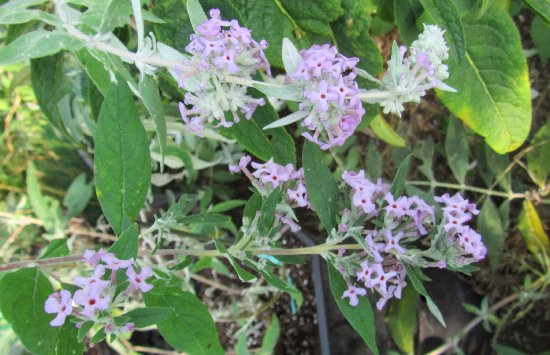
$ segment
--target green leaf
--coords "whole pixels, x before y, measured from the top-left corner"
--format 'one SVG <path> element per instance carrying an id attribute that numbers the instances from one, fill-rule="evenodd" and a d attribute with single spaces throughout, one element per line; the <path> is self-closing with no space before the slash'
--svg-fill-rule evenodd
<path id="1" fill-rule="evenodd" d="M 275 213 L 277 205 L 281 199 L 281 193 L 279 189 L 274 189 L 264 201 L 260 210 L 260 217 L 258 222 L 258 226 L 259 230 L 262 235 L 267 236 L 269 232 L 273 227 L 273 224 L 275 220 Z"/>
<path id="2" fill-rule="evenodd" d="M 114 230 L 119 235 L 128 226 L 142 207 L 150 184 L 151 172 L 151 164 L 146 133 L 139 119 L 130 90 L 125 82 L 119 76 L 118 83 L 112 83 L 108 93 L 102 105 L 97 125 L 95 137 L 95 177 L 96 193 L 104 214 Z"/>
<path id="3" fill-rule="evenodd" d="M 339 52 L 349 57 L 356 57 L 360 59 L 358 66 L 376 77 L 383 69 L 383 61 L 380 50 L 375 42 L 369 34 L 369 21 L 370 15 L 368 7 L 361 1 L 354 1 L 344 0 L 341 5 L 344 10 L 344 14 L 331 24 L 335 39 Z"/>
<path id="4" fill-rule="evenodd" d="M 101 61 L 94 56 L 94 51 L 87 48 L 83 48 L 74 53 L 89 77 L 103 96 L 107 95 L 111 80 L 108 69 L 106 68 L 106 64 Z"/>
<path id="5" fill-rule="evenodd" d="M 369 300 L 365 297 L 361 297 L 358 305 L 354 307 L 350 305 L 346 300 L 342 299 L 343 294 L 348 287 L 339 272 L 331 265 L 329 263 L 328 268 L 330 289 L 339 309 L 353 328 L 363 339 L 374 354 L 378 354 L 379 353 L 376 341 L 376 328 L 374 314 Z"/>
<path id="6" fill-rule="evenodd" d="M 86 183 L 86 173 L 81 173 L 71 184 L 68 189 L 63 201 L 63 205 L 68 209 L 68 219 L 78 215 L 84 210 L 88 203 L 93 193 L 93 182 Z"/>
<path id="7" fill-rule="evenodd" d="M 388 328 L 392 337 L 392 338 L 401 351 L 407 354 L 414 354 L 414 338 L 417 321 L 418 295 L 414 288 L 407 287 L 402 290 L 402 298 L 392 301 L 388 314 L 387 319 Z"/>
<path id="8" fill-rule="evenodd" d="M 300 110 L 281 118 L 274 122 L 268 125 L 263 128 L 265 130 L 274 128 L 281 127 L 291 124 L 300 120 L 309 115 L 309 113 L 305 111 Z"/>
<path id="9" fill-rule="evenodd" d="M 487 248 L 490 259 L 490 264 L 493 271 L 497 268 L 500 256 L 504 249 L 504 244 L 506 235 L 506 231 L 503 227 L 497 207 L 495 205 L 490 198 L 487 198 L 480 211 L 477 222 L 478 229 L 483 239 L 483 241 Z"/>
<path id="10" fill-rule="evenodd" d="M 288 101 L 292 101 L 299 102 L 301 99 L 301 93 L 303 89 L 301 86 L 291 84 L 287 85 L 281 85 L 268 83 L 256 82 L 252 86 L 257 89 L 269 97 L 276 98 Z"/>
<path id="11" fill-rule="evenodd" d="M 85 321 L 80 327 L 78 331 L 77 338 L 78 342 L 81 343 L 87 335 L 92 328 L 94 324 L 94 322 L 92 321 Z"/>
<path id="12" fill-rule="evenodd" d="M 69 255 L 69 251 L 66 238 L 62 238 L 58 239 L 55 239 L 50 242 L 40 257 L 42 259 L 57 257 L 65 256 Z"/>
<path id="13" fill-rule="evenodd" d="M 548 235 L 544 229 L 539 215 L 535 207 L 531 201 L 525 200 L 519 216 L 519 229 L 524 238 L 526 244 L 529 250 L 533 255 L 538 256 L 539 254 L 546 255 L 550 254 L 550 244 Z"/>
<path id="14" fill-rule="evenodd" d="M 280 332 L 280 328 L 279 321 L 276 315 L 273 313 L 271 323 L 267 329 L 264 337 L 262 341 L 261 352 L 263 354 L 273 354 L 279 337 Z"/>
<path id="15" fill-rule="evenodd" d="M 161 173 L 164 169 L 164 155 L 166 143 L 166 130 L 167 132 L 164 110 L 160 96 L 158 87 L 155 81 L 149 76 L 144 74 L 140 76 L 139 87 L 139 91 L 142 98 L 143 102 L 155 124 L 155 128 L 160 148 L 161 160 Z"/>
<path id="16" fill-rule="evenodd" d="M 458 182 L 464 186 L 466 174 L 469 168 L 468 159 L 468 143 L 465 131 L 461 124 L 454 117 L 450 117 L 447 129 L 445 143 L 445 150 L 447 158 L 447 162 Z"/>
<path id="17" fill-rule="evenodd" d="M 223 350 L 219 341 L 215 325 L 207 309 L 197 297 L 189 292 L 185 292 L 177 288 L 172 287 L 167 289 L 165 293 L 161 295 L 150 292 L 143 295 L 147 307 L 160 307 L 169 309 L 170 313 L 166 318 L 158 323 L 157 327 L 165 340 L 173 347 L 177 350 L 191 354 L 213 354 L 223 354 Z"/>
<path id="18" fill-rule="evenodd" d="M 549 24 L 550 24 L 550 3 L 546 0 L 524 0 L 525 3 L 536 13 L 540 16 Z"/>
<path id="19" fill-rule="evenodd" d="M 52 32 L 41 30 L 30 32 L 19 37 L 9 44 L 0 49 L 0 66 L 4 66 L 22 61 L 26 59 L 45 57 L 56 53 L 64 49 L 74 51 L 83 46 L 82 42 L 67 34 Z"/>
<path id="20" fill-rule="evenodd" d="M 131 14 L 133 13 L 132 8 L 131 1 L 109 0 L 107 6 L 103 7 L 104 12 L 101 21 L 99 28 L 99 32 L 102 33 L 110 32 L 115 28 L 123 26 L 127 24 Z"/>
<path id="21" fill-rule="evenodd" d="M 252 274 L 240 266 L 232 255 L 230 255 L 224 245 L 217 240 L 214 240 L 215 245 L 217 250 L 228 260 L 237 273 L 240 280 L 244 282 L 255 282 L 257 278 Z"/>
<path id="22" fill-rule="evenodd" d="M 49 323 L 55 316 L 44 312 L 44 304 L 49 295 L 54 291 L 48 279 L 37 268 L 28 268 L 5 274 L 0 280 L 0 309 L 5 320 L 11 325 L 12 329 L 22 343 L 29 352 L 39 354 L 82 354 L 83 348 L 76 340 L 76 329 L 73 324 L 67 321 L 63 327 L 52 327 Z"/>
<path id="23" fill-rule="evenodd" d="M 303 60 L 299 52 L 290 39 L 286 38 L 283 38 L 282 47 L 282 59 L 284 66 L 284 68 L 287 74 L 291 74 L 297 71 L 299 65 Z"/>
<path id="24" fill-rule="evenodd" d="M 423 7 L 434 20 L 446 31 L 445 34 L 446 39 L 449 46 L 451 55 L 456 63 L 460 63 L 463 61 L 465 54 L 465 38 L 464 31 L 460 16 L 452 1 L 430 0 L 419 0 Z"/>
<path id="25" fill-rule="evenodd" d="M 484 137 L 488 145 L 497 152 L 501 154 L 517 149 L 527 138 L 531 124 L 531 98 L 527 66 L 518 31 L 510 16 L 494 4 L 479 20 L 471 14 L 463 19 L 467 46 L 465 59 L 461 64 L 450 58 L 450 77 L 445 83 L 457 89 L 459 93 L 453 93 L 438 91 L 438 95 L 444 103 L 452 112 L 477 133 Z"/>
<path id="26" fill-rule="evenodd" d="M 29 198 L 29 201 L 34 213 L 43 223 L 44 227 L 48 233 L 54 234 L 55 233 L 62 233 L 67 220 L 62 215 L 58 201 L 48 196 L 43 195 L 40 189 L 36 175 L 34 163 L 29 161 L 27 169 L 26 183 L 27 187 L 27 194 Z"/>
<path id="27" fill-rule="evenodd" d="M 543 188 L 548 180 L 548 177 L 550 173 L 550 155 L 548 152 L 550 145 L 550 121 L 547 121 L 534 136 L 531 143 L 532 150 L 528 152 L 526 156 L 528 168 L 530 175 L 534 181 L 538 185 Z"/>
<path id="28" fill-rule="evenodd" d="M 76 135 L 74 127 L 70 126 L 73 121 L 71 116 L 68 120 L 64 119 L 63 112 L 71 110 L 68 98 L 71 93 L 71 85 L 67 78 L 64 66 L 64 56 L 62 52 L 54 55 L 42 58 L 35 59 L 31 61 L 31 82 L 36 98 L 41 110 L 45 115 L 49 121 L 62 135 L 65 138 L 73 139 L 69 132 L 73 132 Z M 67 128 L 66 124 L 70 125 Z"/>
<path id="29" fill-rule="evenodd" d="M 334 179 L 329 169 L 324 162 L 322 153 L 318 145 L 308 141 L 306 141 L 303 146 L 302 159 L 305 180 L 307 192 L 313 208 L 316 212 L 322 224 L 329 234 L 336 225 L 336 218 L 338 206 L 339 196 L 338 184 Z"/>
<path id="30" fill-rule="evenodd" d="M 281 0 L 280 2 L 283 7 L 285 12 L 299 30 L 312 34 L 325 36 L 329 37 L 333 35 L 329 23 L 335 20 L 345 13 L 340 4 L 341 0 Z"/>
<path id="31" fill-rule="evenodd" d="M 368 177 L 373 181 L 381 177 L 382 173 L 382 169 L 383 163 L 382 156 L 378 150 L 374 141 L 375 140 L 370 140 L 368 144 L 367 149 L 365 161 L 365 169 Z"/>
<path id="32" fill-rule="evenodd" d="M 189 16 L 189 18 L 194 30 L 196 31 L 198 26 L 204 22 L 208 20 L 208 19 L 203 9 L 198 0 L 187 0 L 187 12 Z"/>
<path id="33" fill-rule="evenodd" d="M 59 24 L 59 20 L 54 16 L 46 12 L 38 10 L 23 10 L 7 11 L 2 7 L 0 10 L 0 24 L 5 25 L 16 24 L 20 24 L 28 22 L 34 20 L 39 20 L 54 26 Z"/>
<path id="34" fill-rule="evenodd" d="M 397 147 L 405 147 L 405 142 L 403 138 L 386 122 L 380 114 L 377 114 L 370 123 L 369 125 L 373 132 L 377 137 L 390 145 Z"/>
<path id="35" fill-rule="evenodd" d="M 436 304 L 432 300 L 422 283 L 421 278 L 425 279 L 426 277 L 418 268 L 411 266 L 407 264 L 404 264 L 408 277 L 415 290 L 421 295 L 425 298 L 428 308 L 438 321 L 446 328 L 446 324 L 440 311 Z"/>
<path id="36" fill-rule="evenodd" d="M 184 2 L 179 0 L 164 0 L 160 1 L 155 1 L 152 9 L 154 14 L 163 19 L 168 23 L 162 24 L 153 24 L 154 32 L 158 40 L 180 50 L 184 50 L 184 48 L 189 42 L 190 35 L 194 33 Z"/>
<path id="37" fill-rule="evenodd" d="M 550 24 L 544 22 L 540 16 L 535 17 L 531 23 L 531 27 L 530 34 L 536 49 L 537 49 L 537 53 L 540 58 L 543 65 L 547 63 L 550 58 L 550 44 L 548 40 L 550 33 Z"/>
<path id="38" fill-rule="evenodd" d="M 215 205 L 211 208 L 210 212 L 217 213 L 222 213 L 245 205 L 247 201 L 238 199 L 236 200 L 229 200 L 221 202 Z"/>
<path id="39" fill-rule="evenodd" d="M 252 154 L 261 159 L 266 161 L 273 157 L 275 162 L 283 165 L 289 163 L 296 165 L 296 152 L 293 138 L 287 132 L 284 128 L 276 128 L 265 131 L 262 128 L 277 120 L 278 116 L 274 109 L 264 96 L 266 101 L 266 105 L 256 108 L 251 120 L 247 120 L 242 118 L 240 122 L 227 129 L 223 130 L 236 139 L 240 145 Z M 257 93 L 252 95 L 255 97 L 264 97 Z"/>
<path id="40" fill-rule="evenodd" d="M 417 21 L 422 13 L 422 7 L 418 1 L 412 0 L 402 0 L 400 1 L 394 1 L 394 11 L 395 21 L 401 37 L 405 44 L 410 45 L 415 40 L 421 32 L 417 26 Z"/>
<path id="41" fill-rule="evenodd" d="M 260 194 L 256 193 L 254 193 L 247 202 L 244 209 L 243 213 L 243 217 L 247 217 L 251 222 L 254 219 L 256 212 L 260 210 L 262 203 L 262 198 Z"/>
<path id="42" fill-rule="evenodd" d="M 390 187 L 390 192 L 394 197 L 398 197 L 402 195 L 404 191 L 405 187 L 410 160 L 413 154 L 409 154 L 401 163 L 397 171 L 393 181 Z"/>
<path id="43" fill-rule="evenodd" d="M 137 258 L 138 250 L 138 226 L 134 223 L 121 234 L 117 239 L 113 245 L 109 248 L 109 252 L 113 253 L 116 257 L 120 259 L 124 259 Z"/>
<path id="44" fill-rule="evenodd" d="M 169 316 L 172 311 L 170 307 L 148 307 L 146 308 L 140 308 L 132 310 L 126 313 L 121 316 L 114 319 L 117 323 L 117 318 L 124 320 L 124 323 L 130 322 L 134 324 L 136 328 L 143 328 L 160 323 L 162 321 Z"/>

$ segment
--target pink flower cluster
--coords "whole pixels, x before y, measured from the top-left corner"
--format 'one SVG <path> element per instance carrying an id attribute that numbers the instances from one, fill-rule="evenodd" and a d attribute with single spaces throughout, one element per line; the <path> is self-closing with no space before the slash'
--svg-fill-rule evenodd
<path id="1" fill-rule="evenodd" d="M 476 205 L 463 198 L 458 192 L 453 196 L 446 194 L 435 198 L 436 201 L 445 205 L 443 208 L 444 222 L 444 229 L 451 239 L 457 243 L 461 248 L 464 255 L 471 255 L 475 261 L 480 261 L 485 257 L 487 250 L 482 241 L 481 235 L 467 225 L 466 225 L 475 215 L 479 214 L 479 210 L 477 210 Z"/>
<path id="2" fill-rule="evenodd" d="M 270 74 L 270 67 L 263 51 L 267 47 L 267 43 L 264 39 L 259 43 L 254 40 L 251 35 L 251 30 L 240 26 L 237 20 L 226 21 L 221 19 L 220 12 L 218 9 L 213 9 L 208 13 L 212 17 L 197 27 L 197 33 L 190 36 L 192 41 L 186 46 L 186 51 L 200 59 L 199 67 L 204 70 L 216 71 L 225 70 L 231 74 L 237 74 L 244 71 L 245 72 L 240 74 L 250 75 L 257 70 L 263 68 Z"/>
<path id="3" fill-rule="evenodd" d="M 281 186 L 286 193 L 284 197 L 285 202 L 290 204 L 291 207 L 305 207 L 311 209 L 311 204 L 308 197 L 302 168 L 296 171 L 292 164 L 288 164 L 284 166 L 273 162 L 273 158 L 264 163 L 251 162 L 251 157 L 247 155 L 241 157 L 238 165 L 230 165 L 229 170 L 234 173 L 243 172 L 258 189 L 267 194 Z M 276 224 L 280 222 L 287 226 L 293 232 L 300 230 L 299 224 L 295 223 L 292 216 L 279 211 L 276 211 Z M 249 163 L 254 170 L 252 173 L 248 168 Z"/>
<path id="4" fill-rule="evenodd" d="M 301 51 L 302 60 L 294 73 L 288 73 L 288 80 L 293 83 L 304 87 L 302 94 L 303 99 L 299 107 L 301 111 L 308 112 L 301 124 L 313 133 L 308 132 L 302 133 L 305 138 L 317 144 L 323 149 L 328 149 L 334 146 L 341 146 L 353 133 L 365 112 L 358 96 L 359 89 L 355 79 L 357 75 L 355 67 L 359 60 L 355 58 L 348 58 L 338 53 L 336 47 L 326 44 L 321 46 L 315 45 L 309 49 Z"/>
<path id="5" fill-rule="evenodd" d="M 292 164 L 288 164 L 284 166 L 273 162 L 273 158 L 264 163 L 251 162 L 251 157 L 247 155 L 241 157 L 238 165 L 230 165 L 229 170 L 234 173 L 243 172 L 251 181 L 257 187 L 267 192 L 272 191 L 282 185 L 286 191 L 286 199 L 294 207 L 302 207 L 311 208 L 311 204 L 308 198 L 303 172 L 303 167 L 296 171 Z M 248 171 L 248 163 L 255 171 L 253 172 Z"/>
<path id="6" fill-rule="evenodd" d="M 218 122 L 214 127 L 229 127 L 240 121 L 239 113 L 249 120 L 259 104 L 261 106 L 265 104 L 264 98 L 254 98 L 246 94 L 247 88 L 236 84 L 228 84 L 223 82 L 225 76 L 234 75 L 242 78 L 249 79 L 260 69 L 265 69 L 270 76 L 270 67 L 263 51 L 267 46 L 267 41 L 256 42 L 252 37 L 249 29 L 240 26 L 236 20 L 229 21 L 221 20 L 219 9 L 211 9 L 210 18 L 196 28 L 198 33 L 191 35 L 191 41 L 185 50 L 194 56 L 183 63 L 196 69 L 191 78 L 189 73 L 185 73 L 180 76 L 179 86 L 188 91 L 185 95 L 184 102 L 179 104 L 180 112 L 184 121 L 190 130 L 200 136 L 205 127 L 206 122 L 211 123 Z M 225 115 L 226 110 L 231 112 L 233 120 L 228 122 Z M 192 109 L 187 109 L 185 105 L 191 105 Z"/>
<path id="7" fill-rule="evenodd" d="M 99 312 L 106 311 L 115 306 L 112 299 L 116 291 L 118 270 L 126 269 L 126 275 L 130 285 L 122 294 L 128 297 L 132 291 L 148 292 L 153 286 L 145 281 L 153 275 L 151 269 L 144 266 L 138 274 L 135 268 L 135 263 L 133 259 L 123 260 L 117 258 L 112 254 L 101 249 L 98 251 L 86 250 L 82 260 L 94 268 L 92 276 L 87 277 L 77 276 L 73 279 L 73 283 L 80 288 L 72 294 L 66 290 L 61 290 L 50 295 L 45 303 L 45 312 L 51 314 L 58 314 L 49 324 L 56 327 L 63 325 L 67 316 L 72 315 L 84 321 L 91 320 L 97 321 Z M 111 322 L 107 322 L 106 333 L 110 328 L 112 332 L 119 332 L 133 330 L 133 324 L 129 323 L 121 327 L 117 327 Z"/>
<path id="8" fill-rule="evenodd" d="M 474 205 L 457 193 L 452 198 L 447 194 L 434 199 L 444 204 L 443 213 L 442 230 L 452 239 L 452 243 L 439 244 L 437 251 L 428 250 L 424 253 L 415 246 L 412 251 L 407 248 L 407 244 L 411 245 L 422 236 L 438 231 L 435 227 L 436 220 L 434 208 L 417 196 L 403 196 L 396 198 L 389 190 L 389 186 L 379 180 L 376 184 L 365 178 L 363 171 L 355 172 L 345 171 L 342 177 L 345 183 L 351 187 L 351 197 L 352 210 L 346 210 L 342 218 L 338 231 L 344 237 L 364 238 L 365 252 L 347 257 L 340 251 L 336 260 L 336 265 L 346 280 L 348 287 L 341 298 L 349 298 L 350 305 L 355 306 L 359 301 L 358 297 L 366 295 L 369 289 L 380 297 L 376 308 L 381 309 L 390 298 L 401 298 L 402 289 L 406 284 L 406 272 L 402 262 L 404 256 L 410 257 L 416 253 L 419 261 L 426 256 L 427 260 L 420 263 L 425 266 L 446 267 L 446 260 L 452 261 L 452 265 L 461 266 L 484 258 L 486 249 L 481 240 L 481 236 L 464 224 L 479 212 Z M 379 219 L 373 224 L 379 228 L 368 229 L 363 226 L 375 217 Z M 360 287 L 351 281 L 355 279 L 365 287 Z M 440 240 L 434 236 L 429 242 Z"/>

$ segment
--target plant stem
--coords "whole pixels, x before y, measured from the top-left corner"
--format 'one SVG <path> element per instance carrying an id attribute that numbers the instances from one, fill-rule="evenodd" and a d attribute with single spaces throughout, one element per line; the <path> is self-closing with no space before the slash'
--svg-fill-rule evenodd
<path id="1" fill-rule="evenodd" d="M 406 184 L 416 186 L 428 186 L 433 188 L 436 187 L 446 188 L 458 190 L 464 190 L 481 193 L 491 196 L 497 196 L 507 198 L 508 200 L 517 199 L 524 199 L 528 196 L 524 193 L 504 192 L 481 188 L 475 187 L 473 186 L 463 185 L 433 181 L 407 181 Z"/>
<path id="2" fill-rule="evenodd" d="M 320 254 L 332 250 L 336 250 L 341 246 L 348 250 L 361 250 L 364 248 L 359 244 L 347 244 L 341 245 L 325 244 L 315 246 L 290 249 L 254 249 L 245 251 L 250 252 L 254 255 L 313 255 Z M 68 256 L 45 259 L 37 259 L 7 263 L 0 266 L 0 272 L 36 266 L 44 267 L 45 266 L 52 266 L 73 263 L 82 259 L 82 255 L 72 255 Z M 160 249 L 154 254 L 161 256 L 183 255 L 194 256 L 205 256 L 220 257 L 225 255 L 216 250 L 209 250 L 199 249 L 195 250 L 183 249 Z M 138 256 L 149 256 L 150 251 L 141 251 Z"/>

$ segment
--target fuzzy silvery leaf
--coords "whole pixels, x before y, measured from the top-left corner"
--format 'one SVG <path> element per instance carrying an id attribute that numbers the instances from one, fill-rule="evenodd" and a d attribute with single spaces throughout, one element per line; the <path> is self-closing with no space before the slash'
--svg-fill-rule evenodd
<path id="1" fill-rule="evenodd" d="M 302 91 L 301 87 L 294 85 L 280 85 L 263 83 L 259 82 L 254 82 L 253 86 L 269 97 L 291 101 L 300 101 L 301 91 Z"/>
<path id="2" fill-rule="evenodd" d="M 302 58 L 294 45 L 288 38 L 284 38 L 282 45 L 282 58 L 285 70 L 287 74 L 291 74 L 296 71 L 299 64 L 302 60 Z"/>
<path id="3" fill-rule="evenodd" d="M 197 27 L 204 22 L 207 21 L 207 17 L 203 9 L 198 0 L 188 0 L 187 3 L 187 11 L 193 28 L 196 32 Z"/>
<path id="4" fill-rule="evenodd" d="M 264 130 L 269 129 L 286 126 L 287 125 L 291 124 L 300 120 L 308 115 L 310 113 L 303 111 L 297 111 L 280 119 L 268 125 L 263 128 Z"/>

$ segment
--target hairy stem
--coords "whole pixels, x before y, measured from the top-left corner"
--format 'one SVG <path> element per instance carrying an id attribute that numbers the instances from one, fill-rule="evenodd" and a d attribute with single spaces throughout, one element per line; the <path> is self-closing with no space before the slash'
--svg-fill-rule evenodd
<path id="1" fill-rule="evenodd" d="M 407 181 L 406 184 L 416 186 L 428 186 L 434 188 L 438 187 L 459 190 L 463 190 L 481 193 L 491 196 L 497 196 L 507 198 L 508 200 L 517 199 L 523 199 L 527 198 L 527 194 L 523 193 L 505 192 L 475 187 L 473 186 L 463 185 L 433 181 Z"/>
<path id="2" fill-rule="evenodd" d="M 320 254 L 332 250 L 336 250 L 341 246 L 348 250 L 361 250 L 364 248 L 359 244 L 346 244 L 342 245 L 326 244 L 322 244 L 315 246 L 290 249 L 250 249 L 245 251 L 250 252 L 254 255 L 313 255 Z M 23 261 L 19 261 L 0 265 L 0 272 L 24 268 L 38 266 L 43 267 L 74 263 L 82 259 L 82 255 L 72 255 L 68 256 L 45 259 L 36 259 Z M 199 249 L 195 250 L 185 249 L 160 249 L 154 254 L 161 256 L 185 255 L 190 256 L 206 256 L 219 257 L 225 255 L 216 250 L 211 250 Z M 147 256 L 151 253 L 148 251 L 141 251 L 138 256 Z"/>

